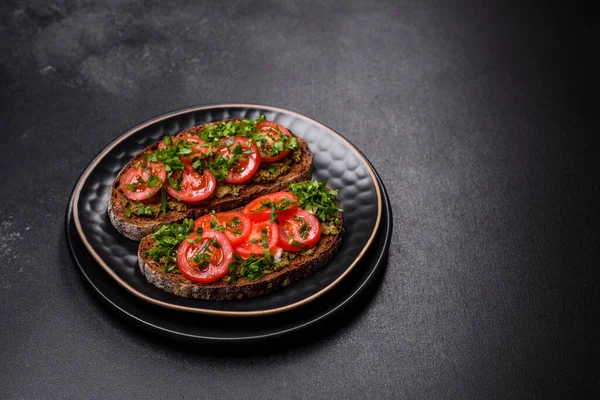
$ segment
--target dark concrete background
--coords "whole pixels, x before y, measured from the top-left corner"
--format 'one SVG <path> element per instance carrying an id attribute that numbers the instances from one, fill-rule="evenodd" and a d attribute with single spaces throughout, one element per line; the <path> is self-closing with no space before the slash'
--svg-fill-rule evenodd
<path id="1" fill-rule="evenodd" d="M 0 210 L 0 391 L 3 398 L 460 398 L 585 397 L 599 394 L 598 357 L 598 168 L 591 140 L 597 132 L 597 27 L 590 11 L 553 3 L 489 5 L 438 1 L 238 2 L 50 1 L 3 2 L 0 6 L 0 178 L 3 183 Z M 371 304 L 337 331 L 314 343 L 262 356 L 221 357 L 175 347 L 131 327 L 100 305 L 87 289 L 68 255 L 63 229 L 64 212 L 75 180 L 94 155 L 121 132 L 158 114 L 188 106 L 223 102 L 242 102 L 273 105 L 303 113 L 337 130 L 359 147 L 379 171 L 392 197 L 395 229 L 386 276 Z"/>

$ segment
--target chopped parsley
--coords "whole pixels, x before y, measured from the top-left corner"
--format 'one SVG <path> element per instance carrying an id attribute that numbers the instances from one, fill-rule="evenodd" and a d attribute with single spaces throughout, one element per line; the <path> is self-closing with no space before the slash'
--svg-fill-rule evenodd
<path id="1" fill-rule="evenodd" d="M 265 274 L 273 271 L 275 263 L 268 246 L 269 238 L 267 227 L 261 229 L 260 245 L 264 248 L 264 253 L 260 256 L 253 253 L 249 257 L 245 259 L 234 253 L 234 259 L 229 265 L 229 276 L 231 282 L 236 282 L 240 277 L 250 281 L 255 281 L 259 279 Z M 260 243 L 255 238 L 249 241 L 254 244 Z"/>
<path id="2" fill-rule="evenodd" d="M 157 150 L 153 153 L 147 156 L 147 161 L 152 162 L 161 162 L 165 167 L 167 173 L 166 179 L 170 186 L 179 191 L 182 178 L 182 172 L 186 164 L 182 162 L 180 157 L 192 153 L 192 143 L 182 138 L 176 139 L 167 135 L 163 139 L 164 147 Z"/>
<path id="3" fill-rule="evenodd" d="M 221 139 L 232 136 L 237 136 L 250 137 L 256 133 L 256 124 L 266 121 L 266 117 L 263 115 L 254 120 L 244 119 L 236 121 L 222 121 L 206 125 L 198 134 L 199 137 L 207 142 L 219 141 Z"/>
<path id="4" fill-rule="evenodd" d="M 297 247 L 303 250 L 307 250 L 308 248 L 309 247 L 300 242 L 292 238 L 290 238 L 288 242 L 289 245 Z"/>
<path id="5" fill-rule="evenodd" d="M 182 223 L 162 224 L 151 236 L 156 242 L 155 246 L 143 254 L 149 256 L 154 260 L 160 262 L 166 272 L 171 272 L 177 268 L 177 248 L 182 241 L 193 232 L 194 222 L 192 219 L 185 219 Z"/>
<path id="6" fill-rule="evenodd" d="M 194 256 L 188 259 L 189 262 L 194 263 L 202 270 L 206 269 L 207 266 L 211 263 L 214 253 L 209 247 L 211 244 L 213 248 L 220 248 L 220 245 L 217 240 L 206 240 L 200 247 Z"/>
<path id="7" fill-rule="evenodd" d="M 253 120 L 245 119 L 234 121 L 222 121 L 206 125 L 196 136 L 205 141 L 205 146 L 217 148 L 226 146 L 230 154 L 226 155 L 218 151 L 208 151 L 207 156 L 193 159 L 192 167 L 199 172 L 208 167 L 218 182 L 222 181 L 229 175 L 229 171 L 243 161 L 247 160 L 252 151 L 244 148 L 240 142 L 234 143 L 233 135 L 248 138 L 245 146 L 250 147 L 253 141 L 259 150 L 269 156 L 274 157 L 285 151 L 292 151 L 298 149 L 298 142 L 295 137 L 285 135 L 280 132 L 277 138 L 270 135 L 259 133 L 256 126 L 262 122 L 266 121 L 266 117 L 263 115 Z"/>
<path id="8" fill-rule="evenodd" d="M 156 211 L 152 205 L 148 205 L 140 202 L 133 203 L 132 205 L 130 201 L 125 202 L 126 207 L 124 213 L 127 218 L 130 218 L 134 214 L 138 216 L 155 216 Z"/>
<path id="9" fill-rule="evenodd" d="M 266 121 L 266 117 L 262 115 L 254 119 L 245 119 L 234 121 L 221 121 L 205 125 L 195 136 L 205 141 L 201 146 L 208 148 L 206 152 L 197 151 L 198 143 L 188 140 L 184 137 L 165 136 L 159 148 L 136 163 L 133 167 L 151 171 L 149 163 L 160 163 L 164 166 L 166 173 L 166 182 L 177 191 L 181 190 L 182 172 L 186 165 L 181 159 L 183 155 L 190 159 L 192 168 L 201 174 L 208 168 L 215 177 L 218 182 L 224 181 L 229 175 L 231 170 L 238 167 L 241 173 L 244 169 L 238 166 L 248 159 L 248 155 L 253 152 L 247 148 L 255 143 L 259 151 L 269 156 L 275 156 L 286 150 L 295 151 L 298 147 L 298 140 L 293 136 L 284 135 L 278 128 L 273 128 L 279 131 L 277 135 L 258 131 L 257 125 Z M 145 180 L 138 176 L 134 183 L 123 185 L 134 192 L 140 189 L 140 185 L 144 185 L 149 188 L 161 188 L 158 198 L 159 208 L 146 205 L 142 206 L 137 203 L 133 208 L 127 207 L 125 211 L 126 218 L 133 215 L 144 216 L 155 216 L 161 213 L 166 214 L 169 209 L 169 197 L 159 176 L 151 175 Z M 289 200 L 284 200 L 271 210 L 271 222 L 277 217 L 276 211 L 289 209 Z M 240 230 L 231 228 L 239 225 L 226 225 L 225 227 L 237 234 Z M 233 135 L 246 138 L 246 142 L 234 141 Z M 217 151 L 225 145 L 228 151 Z M 268 170 L 273 170 L 274 166 L 270 166 Z"/>
<path id="10" fill-rule="evenodd" d="M 160 194 L 160 199 L 161 209 L 164 215 L 165 213 L 166 215 L 168 208 L 168 202 L 167 193 L 165 188 L 164 185 L 161 189 Z"/>
<path id="11" fill-rule="evenodd" d="M 224 181 L 229 174 L 231 169 L 237 166 L 242 161 L 248 160 L 248 156 L 242 153 L 238 154 L 231 152 L 231 156 L 219 152 L 215 152 L 212 157 L 200 159 L 199 158 L 195 158 L 191 166 L 199 173 L 203 173 L 204 169 L 208 168 L 215 177 L 216 181 Z M 221 142 L 219 145 L 224 146 Z M 241 146 L 238 142 L 237 146 Z"/>
<path id="12" fill-rule="evenodd" d="M 147 187 L 152 188 L 158 187 L 162 182 L 160 178 L 156 175 L 151 175 L 146 181 L 145 183 Z"/>
<path id="13" fill-rule="evenodd" d="M 194 256 L 188 259 L 189 262 L 197 264 L 198 268 L 202 270 L 203 270 L 210 264 L 211 260 L 211 252 L 209 251 L 201 251 L 199 250 Z M 208 243 L 208 240 L 207 242 L 204 243 Z"/>
<path id="14" fill-rule="evenodd" d="M 210 229 L 220 232 L 222 232 L 225 228 L 225 226 L 221 225 L 219 225 L 217 219 L 214 217 L 213 217 L 210 222 Z"/>
<path id="15" fill-rule="evenodd" d="M 261 202 L 259 207 L 251 212 L 261 212 L 270 209 L 270 222 L 273 223 L 276 219 L 278 215 L 277 211 L 281 211 L 288 210 L 292 207 L 290 206 L 298 203 L 286 198 L 281 199 L 274 202 L 268 199 Z"/>
<path id="16" fill-rule="evenodd" d="M 247 258 L 245 259 L 234 253 L 234 260 L 229 265 L 229 274 L 231 283 L 235 282 L 240 278 L 250 281 L 255 281 L 259 279 L 267 273 L 272 271 L 274 267 L 274 263 L 272 257 L 263 255 L 259 256 L 252 254 Z"/>
<path id="17" fill-rule="evenodd" d="M 306 220 L 297 216 L 293 216 L 295 221 L 300 223 L 299 235 L 303 238 L 301 239 L 306 239 L 308 235 L 310 228 L 310 227 L 306 222 Z"/>
<path id="18" fill-rule="evenodd" d="M 142 203 L 136 203 L 137 209 L 137 215 L 140 216 L 144 215 L 148 216 L 152 216 L 153 214 L 153 208 L 149 205 L 145 205 Z"/>
<path id="19" fill-rule="evenodd" d="M 339 222 L 338 212 L 343 211 L 339 207 L 336 201 L 337 190 L 327 188 L 327 181 L 320 182 L 313 179 L 309 182 L 301 183 L 294 183 L 289 185 L 289 190 L 298 197 L 299 207 L 312 213 L 322 222 L 331 221 L 335 223 Z"/>
<path id="20" fill-rule="evenodd" d="M 269 240 L 268 232 L 268 228 L 265 227 L 261 229 L 261 239 L 260 243 L 264 250 L 264 256 L 268 258 L 270 258 L 270 252 L 268 244 Z"/>
<path id="21" fill-rule="evenodd" d="M 139 183 L 128 184 L 127 182 L 125 185 L 127 188 L 133 191 L 137 191 L 138 185 L 138 184 L 142 182 L 139 182 L 142 179 L 138 179 L 138 182 Z"/>
<path id="22" fill-rule="evenodd" d="M 277 126 L 278 135 L 274 136 L 270 134 L 257 133 L 251 137 L 252 139 L 260 150 L 266 155 L 270 157 L 275 157 L 285 151 L 295 151 L 298 147 L 298 140 L 294 137 L 283 134 Z"/>
<path id="23" fill-rule="evenodd" d="M 238 236 L 242 234 L 242 232 L 238 227 L 242 224 L 237 216 L 233 218 L 230 221 L 225 224 L 225 229 L 227 229 L 232 232 L 236 235 L 238 235 Z"/>
<path id="24" fill-rule="evenodd" d="M 237 265 L 234 271 L 238 273 L 240 278 L 241 277 L 249 281 L 255 281 L 259 279 L 264 275 L 265 268 L 271 265 L 262 257 L 256 256 L 255 254 L 251 254 L 250 258 L 244 259 L 236 254 L 234 257 L 234 263 Z"/>
<path id="25" fill-rule="evenodd" d="M 153 188 L 159 186 L 162 182 L 160 178 L 156 175 L 152 175 L 146 180 L 145 180 L 140 176 L 135 177 L 136 183 L 126 184 L 124 185 L 129 189 L 133 191 L 137 191 L 138 187 L 141 185 L 145 185 L 149 188 Z M 150 196 L 151 197 L 152 193 Z"/>

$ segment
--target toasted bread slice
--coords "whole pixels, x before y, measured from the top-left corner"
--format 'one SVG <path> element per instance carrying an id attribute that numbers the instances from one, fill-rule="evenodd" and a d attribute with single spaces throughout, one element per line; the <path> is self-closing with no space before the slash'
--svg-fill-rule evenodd
<path id="1" fill-rule="evenodd" d="M 125 213 L 129 202 L 120 188 L 120 181 L 125 171 L 145 155 L 154 151 L 159 147 L 157 143 L 150 146 L 132 160 L 121 170 L 112 186 L 108 207 L 108 213 L 112 224 L 120 233 L 130 239 L 138 241 L 152 233 L 153 229 L 164 223 L 171 223 L 181 221 L 185 218 L 196 218 L 213 210 L 217 211 L 226 211 L 243 205 L 260 196 L 285 189 L 289 184 L 310 179 L 312 171 L 312 154 L 306 142 L 297 136 L 299 154 L 296 161 L 291 164 L 289 170 L 271 182 L 259 183 L 248 182 L 238 185 L 240 191 L 235 195 L 229 195 L 219 198 L 215 196 L 195 204 L 190 204 L 178 202 L 177 209 L 172 209 L 153 217 L 132 215 L 128 218 Z M 201 130 L 203 126 L 197 126 L 181 132 L 177 136 L 194 134 Z"/>
<path id="2" fill-rule="evenodd" d="M 138 258 L 140 270 L 147 280 L 159 288 L 175 295 L 191 298 L 209 300 L 229 300 L 251 298 L 279 290 L 298 280 L 309 276 L 325 265 L 337 252 L 341 246 L 343 231 L 343 222 L 340 218 L 338 235 L 323 235 L 317 244 L 307 252 L 299 253 L 283 268 L 266 275 L 255 281 L 249 281 L 241 278 L 234 283 L 230 283 L 225 280 L 220 280 L 210 284 L 195 283 L 179 273 L 167 273 L 161 264 L 149 257 L 143 254 L 155 246 L 155 241 L 150 235 L 141 240 L 138 250 Z"/>

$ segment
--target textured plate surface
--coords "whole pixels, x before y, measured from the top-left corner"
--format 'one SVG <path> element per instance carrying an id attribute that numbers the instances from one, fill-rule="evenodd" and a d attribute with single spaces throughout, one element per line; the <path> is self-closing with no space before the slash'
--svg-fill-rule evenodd
<path id="1" fill-rule="evenodd" d="M 379 282 L 385 268 L 392 231 L 392 218 L 389 200 L 382 183 L 383 202 L 381 226 L 372 245 L 358 266 L 352 270 L 345 279 L 324 295 L 303 307 L 296 308 L 287 312 L 245 319 L 199 314 L 171 310 L 156 306 L 135 296 L 114 281 L 96 262 L 84 246 L 74 226 L 71 206 L 67 211 L 66 232 L 72 257 L 89 283 L 94 293 L 112 310 L 126 320 L 153 333 L 175 340 L 193 343 L 233 343 L 240 344 L 265 342 L 272 346 L 274 339 L 287 338 L 291 335 L 303 335 L 330 329 L 333 321 L 348 319 L 355 315 Z"/>
<path id="2" fill-rule="evenodd" d="M 341 136 L 318 122 L 292 112 L 272 107 L 243 105 L 220 105 L 195 108 L 176 112 L 154 119 L 131 130 L 117 139 L 98 155 L 82 175 L 75 189 L 73 199 L 73 213 L 75 225 L 83 243 L 97 261 L 115 281 L 133 294 L 154 304 L 186 311 L 212 314 L 235 315 L 251 315 L 281 312 L 312 301 L 329 290 L 351 271 L 364 255 L 374 238 L 380 222 L 382 210 L 381 192 L 373 171 L 368 162 L 357 149 Z M 130 159 L 146 147 L 163 137 L 197 125 L 229 118 L 255 118 L 262 114 L 285 126 L 297 135 L 306 140 L 314 156 L 313 178 L 329 181 L 329 186 L 339 190 L 338 199 L 344 212 L 346 230 L 340 252 L 322 269 L 313 275 L 275 293 L 247 300 L 218 302 L 183 298 L 169 294 L 148 283 L 137 267 L 137 242 L 130 241 L 119 234 L 110 223 L 107 213 L 107 206 L 112 183 L 120 170 Z"/>

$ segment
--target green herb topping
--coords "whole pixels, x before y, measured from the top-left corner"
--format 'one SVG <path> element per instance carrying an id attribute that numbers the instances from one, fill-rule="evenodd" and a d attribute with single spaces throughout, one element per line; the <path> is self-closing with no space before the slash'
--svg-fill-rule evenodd
<path id="1" fill-rule="evenodd" d="M 165 214 L 167 213 L 168 205 L 168 199 L 166 190 L 164 186 L 161 188 L 160 195 L 160 199 L 161 209 L 164 215 Z"/>
<path id="2" fill-rule="evenodd" d="M 204 146 L 209 148 L 208 154 L 193 158 L 192 166 L 198 173 L 208 168 L 218 181 L 223 181 L 228 175 L 230 170 L 241 162 L 247 160 L 251 150 L 245 150 L 241 143 L 234 143 L 233 136 L 249 138 L 246 144 L 249 148 L 253 141 L 259 150 L 270 156 L 275 156 L 286 150 L 294 151 L 299 147 L 296 137 L 280 134 L 276 141 L 273 136 L 269 137 L 258 132 L 256 125 L 265 121 L 267 117 L 263 115 L 253 120 L 245 119 L 234 121 L 222 121 L 206 125 L 196 136 L 205 141 Z M 189 154 L 191 148 L 184 147 L 170 153 L 182 155 Z M 231 154 L 226 155 L 214 150 L 225 145 Z M 179 142 L 173 144 L 177 147 L 183 145 Z M 269 141 L 273 142 L 268 146 Z"/>
<path id="3" fill-rule="evenodd" d="M 155 215 L 155 209 L 151 205 L 147 205 L 143 203 L 139 202 L 133 203 L 133 206 L 128 200 L 125 204 L 127 208 L 124 211 L 125 216 L 129 218 L 134 214 L 138 216 L 151 216 Z"/>
<path id="4" fill-rule="evenodd" d="M 327 181 L 320 182 L 313 179 L 312 181 L 304 183 L 295 183 L 289 185 L 289 190 L 298 197 L 299 207 L 312 213 L 322 222 L 331 221 L 335 223 L 339 222 L 338 212 L 343 211 L 338 206 L 336 200 L 337 190 L 327 188 Z"/>
<path id="5" fill-rule="evenodd" d="M 163 139 L 164 148 L 160 148 L 153 153 L 147 156 L 147 161 L 152 162 L 161 162 L 165 167 L 167 173 L 166 179 L 170 186 L 179 191 L 182 178 L 182 172 L 186 164 L 181 161 L 180 157 L 191 153 L 193 144 L 183 138 L 175 140 L 172 137 L 166 136 Z"/>
<path id="6" fill-rule="evenodd" d="M 252 136 L 253 141 L 254 141 L 259 149 L 265 154 L 270 157 L 275 157 L 285 151 L 292 151 L 298 149 L 298 143 L 295 137 L 283 134 L 277 126 L 278 136 L 276 137 L 270 134 L 265 134 L 259 133 Z"/>
<path id="7" fill-rule="evenodd" d="M 156 175 L 152 175 L 146 180 L 145 180 L 140 176 L 139 175 L 136 179 L 136 183 L 129 184 L 125 184 L 125 186 L 129 189 L 133 191 L 137 190 L 139 185 L 145 185 L 149 188 L 153 188 L 158 186 L 163 183 L 162 182 L 160 178 Z M 152 194 L 150 194 L 151 198 Z"/>
<path id="8" fill-rule="evenodd" d="M 263 115 L 255 119 L 244 119 L 236 121 L 222 121 L 206 125 L 196 136 L 205 141 L 201 146 L 208 148 L 206 152 L 200 152 L 193 150 L 199 144 L 188 140 L 184 137 L 165 136 L 161 146 L 154 152 L 145 156 L 143 160 L 135 164 L 133 168 L 143 168 L 148 169 L 148 163 L 162 163 L 166 171 L 166 182 L 177 191 L 181 190 L 182 172 L 186 165 L 181 160 L 182 155 L 191 159 L 191 165 L 194 170 L 202 175 L 207 167 L 215 177 L 218 182 L 224 181 L 232 168 L 247 160 L 252 151 L 244 148 L 240 142 L 235 142 L 233 136 L 248 138 L 245 144 L 248 148 L 254 142 L 260 151 L 270 156 L 275 156 L 286 150 L 295 151 L 298 147 L 298 143 L 295 137 L 285 135 L 280 132 L 277 138 L 272 135 L 259 133 L 256 127 L 259 123 L 266 121 L 266 117 Z M 164 184 L 160 191 L 160 209 L 142 208 L 124 210 L 128 218 L 133 214 L 141 216 L 153 216 L 161 212 L 166 214 L 168 210 L 168 197 Z M 136 191 L 140 185 L 145 185 L 150 188 L 158 187 L 163 184 L 157 175 L 151 175 L 146 181 L 139 177 L 135 183 L 125 184 L 128 189 Z M 225 146 L 228 151 L 218 151 Z"/>
<path id="9" fill-rule="evenodd" d="M 153 248 L 144 253 L 145 256 L 150 256 L 153 260 L 158 261 L 163 265 L 166 272 L 171 272 L 177 269 L 177 248 L 182 241 L 193 232 L 194 222 L 192 219 L 185 219 L 181 224 L 177 223 L 167 224 L 162 225 L 150 236 L 157 242 Z"/>
<path id="10" fill-rule="evenodd" d="M 259 279 L 267 273 L 274 271 L 274 263 L 273 258 L 269 255 L 263 255 L 259 256 L 252 254 L 246 259 L 243 258 L 236 254 L 234 254 L 234 260 L 229 265 L 229 274 L 231 282 L 235 282 L 240 278 L 250 281 L 255 281 Z"/>
<path id="11" fill-rule="evenodd" d="M 200 269 L 204 270 L 210 263 L 214 254 L 214 253 L 210 247 L 212 245 L 213 248 L 220 248 L 220 245 L 218 241 L 213 239 L 214 240 L 207 240 L 202 244 L 198 250 L 194 255 L 194 256 L 188 259 L 189 262 L 197 264 Z"/>
<path id="12" fill-rule="evenodd" d="M 264 250 L 263 254 L 259 256 L 253 253 L 247 259 L 241 258 L 238 254 L 234 254 L 234 260 L 229 265 L 230 281 L 235 282 L 241 277 L 249 281 L 255 281 L 262 277 L 265 274 L 271 272 L 275 269 L 275 263 L 268 246 L 269 239 L 268 230 L 266 227 L 261 229 L 261 234 L 260 243 Z M 252 239 L 250 242 L 254 244 L 258 244 L 258 240 Z"/>
<path id="13" fill-rule="evenodd" d="M 297 216 L 294 216 L 294 220 L 300 223 L 301 224 L 300 226 L 299 233 L 302 238 L 302 239 L 306 239 L 308 235 L 310 228 L 305 219 L 301 218 Z"/>
<path id="14" fill-rule="evenodd" d="M 207 142 L 215 142 L 227 137 L 236 136 L 251 137 L 257 133 L 256 126 L 257 124 L 265 121 L 266 117 L 263 115 L 254 120 L 246 119 L 235 121 L 222 121 L 206 125 L 198 134 L 199 137 Z"/>
<path id="15" fill-rule="evenodd" d="M 250 211 L 253 212 L 261 212 L 270 209 L 270 222 L 272 223 L 276 220 L 277 216 L 277 211 L 281 211 L 288 210 L 292 207 L 290 206 L 298 203 L 286 198 L 283 198 L 274 202 L 270 200 L 265 200 L 261 202 L 259 207 L 255 210 Z"/>
<path id="16" fill-rule="evenodd" d="M 290 238 L 288 242 L 289 244 L 289 245 L 297 247 L 303 250 L 307 250 L 308 248 L 309 247 L 300 242 L 292 238 Z"/>

